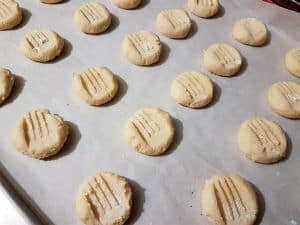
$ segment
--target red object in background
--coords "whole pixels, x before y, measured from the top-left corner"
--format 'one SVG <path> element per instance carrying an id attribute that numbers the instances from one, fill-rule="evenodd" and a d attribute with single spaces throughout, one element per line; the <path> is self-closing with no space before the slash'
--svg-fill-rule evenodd
<path id="1" fill-rule="evenodd" d="M 298 0 L 264 0 L 265 2 L 274 3 L 291 10 L 293 10 L 297 12 L 300 12 L 300 1 Z"/>

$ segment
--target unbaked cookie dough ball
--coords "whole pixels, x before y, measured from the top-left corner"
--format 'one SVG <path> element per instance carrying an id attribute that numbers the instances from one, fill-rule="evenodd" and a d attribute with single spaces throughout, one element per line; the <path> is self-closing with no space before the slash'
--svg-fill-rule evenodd
<path id="1" fill-rule="evenodd" d="M 22 10 L 21 10 L 17 1 L 13 0 L 0 0 L 0 30 L 6 30 L 11 29 L 15 27 L 21 23 L 22 19 Z"/>
<path id="2" fill-rule="evenodd" d="M 202 206 L 203 212 L 210 220 L 214 225 L 253 225 L 257 219 L 258 211 L 258 204 L 257 197 L 255 191 L 253 187 L 248 181 L 241 177 L 236 175 L 228 174 L 221 174 L 213 177 L 206 181 L 201 195 L 202 197 Z"/>
<path id="3" fill-rule="evenodd" d="M 235 23 L 232 34 L 234 38 L 235 39 L 241 43 L 246 45 L 255 46 L 260 46 L 264 44 L 265 44 L 266 40 L 267 40 L 268 32 L 266 27 L 264 23 L 263 23 L 257 19 L 253 18 L 245 18 L 247 19 L 242 19 Z"/>
<path id="4" fill-rule="evenodd" d="M 96 174 L 88 178 L 81 186 L 77 197 L 76 204 L 76 211 L 78 216 L 83 223 L 87 225 L 122 225 L 126 222 L 129 217 L 132 206 L 132 190 L 128 182 L 125 178 L 113 173 L 105 172 Z"/>
<path id="5" fill-rule="evenodd" d="M 170 38 L 177 39 L 182 39 L 186 37 L 189 33 L 191 29 L 192 25 L 191 21 L 188 15 L 184 10 L 175 9 L 171 9 L 169 10 L 165 10 L 160 13 L 157 18 L 156 23 L 159 32 L 166 36 Z"/>
<path id="6" fill-rule="evenodd" d="M 172 84 L 171 89 L 171 95 L 174 100 L 178 103 L 184 106 L 192 108 L 199 108 L 207 106 L 211 102 L 213 98 L 213 84 L 209 77 L 200 73 L 196 72 L 184 72 L 175 79 Z"/>
<path id="7" fill-rule="evenodd" d="M 300 78 L 300 48 L 294 48 L 287 53 L 285 57 L 285 63 L 286 67 L 291 74 L 295 76 Z"/>
<path id="8" fill-rule="evenodd" d="M 142 0 L 113 0 L 114 4 L 118 7 L 124 9 L 134 9 L 136 8 L 141 4 Z"/>
<path id="9" fill-rule="evenodd" d="M 56 154 L 61 150 L 65 143 L 67 139 L 69 132 L 69 128 L 63 119 L 63 118 L 55 114 L 51 114 L 49 110 L 36 110 L 26 114 L 20 121 L 18 121 L 13 130 L 13 143 L 16 149 L 20 152 L 31 157 L 39 159 L 43 159 L 52 156 Z"/>
<path id="10" fill-rule="evenodd" d="M 14 84 L 14 77 L 8 69 L 2 68 L 0 66 L 0 105 L 9 97 L 12 91 Z"/>
<path id="11" fill-rule="evenodd" d="M 54 59 L 60 55 L 64 47 L 64 42 L 63 38 L 59 36 L 56 32 L 48 30 L 42 30 L 38 31 L 33 31 L 27 34 L 24 38 L 21 43 L 21 51 L 23 55 L 32 60 L 37 62 L 41 62 L 43 63 L 48 62 Z"/>
<path id="12" fill-rule="evenodd" d="M 129 120 L 126 127 L 125 132 L 126 139 L 127 143 L 131 146 L 137 151 L 143 154 L 151 156 L 155 156 L 160 155 L 167 151 L 167 150 L 173 141 L 175 130 L 171 116 L 166 112 L 160 109 L 149 108 L 145 108 L 140 110 L 133 115 Z"/>
<path id="13" fill-rule="evenodd" d="M 203 65 L 208 71 L 221 76 L 232 76 L 236 74 L 240 71 L 242 64 L 242 57 L 238 50 L 231 46 L 227 44 L 214 44 L 207 49 L 204 55 L 203 64 Z"/>
<path id="14" fill-rule="evenodd" d="M 143 66 L 149 66 L 154 64 L 158 62 L 160 58 L 162 51 L 162 45 L 159 37 L 155 34 L 151 32 L 147 31 L 138 31 L 140 32 L 135 32 L 128 35 L 127 35 L 123 41 L 122 46 L 122 52 L 123 56 L 129 60 L 132 63 L 136 65 Z"/>
<path id="15" fill-rule="evenodd" d="M 274 163 L 280 160 L 286 156 L 287 146 L 287 142 L 285 134 L 283 130 L 275 123 L 265 119 L 261 118 L 253 118 L 245 121 L 241 126 L 239 131 L 238 140 L 240 149 L 246 156 L 246 157 L 255 162 L 262 163 Z"/>
<path id="16" fill-rule="evenodd" d="M 282 116 L 285 117 L 292 119 L 300 119 L 300 85 L 294 82 L 278 82 L 274 84 L 273 84 L 269 90 L 268 93 L 268 100 L 271 107 L 273 111 Z"/>
<path id="17" fill-rule="evenodd" d="M 91 67 L 80 73 L 74 77 L 72 84 L 74 91 L 84 100 L 91 105 L 97 106 L 102 105 L 110 101 L 114 98 L 118 91 L 118 87 L 119 87 L 117 78 L 115 76 L 108 68 L 104 67 Z"/>
<path id="18" fill-rule="evenodd" d="M 206 18 L 212 17 L 216 15 L 219 10 L 220 5 L 218 0 L 188 0 L 188 9 L 195 15 L 199 17 Z"/>
<path id="19" fill-rule="evenodd" d="M 74 17 L 75 24 L 79 27 L 82 32 L 89 34 L 97 34 L 102 33 L 108 29 L 111 24 L 112 18 L 111 20 L 111 15 L 108 9 L 102 4 L 95 2 L 89 2 L 84 4 L 77 10 L 76 11 Z"/>

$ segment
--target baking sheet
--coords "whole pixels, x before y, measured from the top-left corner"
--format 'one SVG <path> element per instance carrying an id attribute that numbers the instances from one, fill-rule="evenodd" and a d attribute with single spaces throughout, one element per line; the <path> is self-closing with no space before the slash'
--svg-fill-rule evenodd
<path id="1" fill-rule="evenodd" d="M 0 65 L 8 68 L 18 76 L 15 92 L 8 102 L 0 108 L 0 149 L 1 170 L 26 200 L 29 205 L 49 224 L 81 224 L 75 213 L 75 201 L 78 187 L 86 177 L 97 172 L 110 171 L 120 174 L 129 179 L 134 189 L 134 208 L 128 224 L 144 225 L 185 224 L 208 224 L 207 218 L 200 213 L 200 191 L 206 179 L 220 172 L 237 173 L 255 184 L 260 194 L 261 224 L 284 225 L 300 224 L 300 197 L 299 193 L 300 179 L 299 167 L 300 157 L 299 121 L 285 119 L 274 114 L 268 106 L 266 95 L 267 90 L 275 81 L 300 81 L 287 73 L 283 63 L 283 57 L 290 48 L 299 47 L 300 29 L 300 14 L 261 1 L 245 0 L 221 0 L 223 8 L 217 18 L 204 20 L 191 15 L 195 27 L 187 40 L 170 40 L 161 36 L 164 46 L 164 54 L 160 63 L 152 67 L 139 67 L 132 65 L 120 56 L 121 41 L 127 33 L 142 30 L 156 31 L 155 20 L 158 13 L 164 9 L 185 7 L 186 1 L 180 0 L 146 0 L 141 9 L 129 11 L 118 9 L 108 0 L 101 0 L 114 15 L 114 26 L 103 35 L 86 35 L 80 32 L 73 23 L 73 13 L 84 1 L 70 0 L 58 5 L 50 5 L 42 4 L 38 1 L 18 0 L 24 9 L 25 21 L 20 28 L 10 31 L 2 31 L 0 37 Z M 200 70 L 201 53 L 210 45 L 219 42 L 225 42 L 237 47 L 245 58 L 243 71 L 237 76 L 232 78 L 224 78 L 210 75 L 216 86 L 216 98 L 210 106 L 201 110 L 192 110 L 177 105 L 169 95 L 171 81 L 180 73 L 189 70 Z M 58 156 L 45 161 L 40 161 L 26 157 L 14 150 L 11 143 L 11 130 L 14 123 L 30 110 L 47 108 L 65 118 L 71 127 L 71 135 L 65 148 Z M 127 146 L 124 140 L 123 129 L 128 117 L 141 107 L 159 107 L 169 112 L 176 121 L 176 140 L 170 151 L 162 157 L 148 157 L 137 153 Z M 278 123 L 284 128 L 289 138 L 289 155 L 287 159 L 275 165 L 260 165 L 249 161 L 238 151 L 237 134 L 239 126 L 244 120 L 256 116 L 264 117 Z M 108 66 L 119 77 L 122 89 L 117 99 L 104 107 L 90 107 L 76 96 L 71 89 L 71 81 L 74 74 L 90 66 Z M 32 62 L 21 55 L 18 48 L 20 41 L 25 34 L 33 29 L 50 29 L 55 30 L 66 39 L 66 48 L 62 57 L 53 63 L 41 64 Z M 270 42 L 263 47 L 257 48 L 243 46 L 232 39 L 230 35 L 233 23 L 243 17 L 256 17 L 265 22 L 270 30 Z"/>

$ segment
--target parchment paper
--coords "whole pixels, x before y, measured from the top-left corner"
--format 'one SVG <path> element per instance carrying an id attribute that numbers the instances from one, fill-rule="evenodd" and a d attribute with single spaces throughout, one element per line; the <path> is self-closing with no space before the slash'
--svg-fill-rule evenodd
<path id="1" fill-rule="evenodd" d="M 129 224 L 144 225 L 179 225 L 208 224 L 207 218 L 200 213 L 200 191 L 206 179 L 220 172 L 227 172 L 241 175 L 254 184 L 261 196 L 260 200 L 262 224 L 271 225 L 294 225 L 300 223 L 300 154 L 299 121 L 282 118 L 271 111 L 266 98 L 267 89 L 276 81 L 300 81 L 285 70 L 283 60 L 286 52 L 291 48 L 299 47 L 300 29 L 300 14 L 261 1 L 245 0 L 221 0 L 223 8 L 217 18 L 204 20 L 191 15 L 195 28 L 187 40 L 170 40 L 160 35 L 164 45 L 164 55 L 158 65 L 151 67 L 139 67 L 132 65 L 120 56 L 120 47 L 122 40 L 127 33 L 142 30 L 156 31 L 155 20 L 160 10 L 172 8 L 185 8 L 186 0 L 146 0 L 144 5 L 138 10 L 127 11 L 115 8 L 109 0 L 101 0 L 114 15 L 114 27 L 102 35 L 85 35 L 76 28 L 73 22 L 73 12 L 85 1 L 69 0 L 62 4 L 52 5 L 41 4 L 38 0 L 18 0 L 24 9 L 25 22 L 17 29 L 10 31 L 0 31 L 0 65 L 9 68 L 18 78 L 14 95 L 0 109 L 0 158 L 3 172 L 14 181 L 17 188 L 29 201 L 33 208 L 39 212 L 49 224 L 76 225 L 81 224 L 75 213 L 75 201 L 78 188 L 85 178 L 97 172 L 110 171 L 123 175 L 130 180 L 134 190 L 134 208 Z M 216 86 L 216 99 L 209 107 L 199 110 L 192 110 L 177 105 L 171 98 L 169 93 L 171 82 L 179 73 L 190 70 L 199 71 L 202 52 L 210 45 L 219 42 L 229 43 L 238 48 L 245 59 L 243 71 L 236 77 L 226 78 L 210 75 Z M 35 160 L 21 154 L 14 150 L 11 143 L 11 132 L 13 124 L 29 111 L 42 108 L 47 108 L 65 118 L 71 126 L 71 135 L 68 144 L 58 156 L 45 161 Z M 169 112 L 176 121 L 177 133 L 175 143 L 166 155 L 159 157 L 148 157 L 137 153 L 127 146 L 124 139 L 123 128 L 129 116 L 142 107 L 159 107 Z M 257 116 L 267 118 L 280 124 L 289 137 L 289 155 L 287 159 L 275 165 L 262 165 L 251 162 L 240 153 L 237 142 L 237 134 L 240 124 L 246 119 Z M 72 76 L 89 66 L 108 66 L 119 77 L 122 89 L 117 99 L 104 107 L 90 107 L 77 96 L 71 89 Z M 25 58 L 19 51 L 19 44 L 24 35 L 33 29 L 54 29 L 66 39 L 66 48 L 63 56 L 54 62 L 46 64 L 35 63 Z M 270 32 L 270 42 L 263 47 L 258 48 L 245 46 L 233 40 L 230 34 L 235 21 L 245 17 L 255 17 L 265 22 Z"/>

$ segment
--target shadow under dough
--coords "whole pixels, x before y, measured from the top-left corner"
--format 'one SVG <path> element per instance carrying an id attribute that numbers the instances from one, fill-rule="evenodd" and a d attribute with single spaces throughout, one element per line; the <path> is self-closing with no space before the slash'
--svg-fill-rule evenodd
<path id="1" fill-rule="evenodd" d="M 47 161 L 57 160 L 72 153 L 76 148 L 82 136 L 80 131 L 77 125 L 69 121 L 65 121 L 69 128 L 69 134 L 68 136 L 65 144 L 60 152 L 53 156 L 45 159 Z"/>
<path id="2" fill-rule="evenodd" d="M 126 178 L 128 181 L 132 189 L 133 195 L 133 205 L 132 207 L 130 216 L 127 222 L 126 221 L 126 225 L 134 225 L 144 211 L 145 195 L 145 189 L 142 187 L 136 182 L 130 179 Z"/>
<path id="3" fill-rule="evenodd" d="M 265 213 L 265 200 L 262 193 L 261 192 L 255 185 L 251 183 L 252 187 L 253 187 L 255 192 L 257 196 L 258 210 L 257 218 L 254 224 L 254 225 L 258 225 L 261 224 L 262 221 Z"/>
<path id="4" fill-rule="evenodd" d="M 192 23 L 191 29 L 189 33 L 186 38 L 182 39 L 184 40 L 186 40 L 190 39 L 195 36 L 198 31 L 198 27 L 197 23 L 193 20 L 191 18 L 191 25 Z"/>
<path id="5" fill-rule="evenodd" d="M 32 13 L 30 11 L 25 8 L 20 7 L 22 14 L 22 19 L 21 23 L 17 26 L 16 25 L 15 29 L 20 29 L 27 25 L 32 15 Z"/>
<path id="6" fill-rule="evenodd" d="M 166 43 L 162 42 L 161 41 L 162 49 L 162 50 L 159 61 L 156 63 L 152 65 L 150 65 L 150 67 L 154 67 L 159 66 L 165 63 L 167 60 L 170 54 L 171 49 L 170 48 Z"/>
<path id="7" fill-rule="evenodd" d="M 115 74 L 116 77 L 118 81 L 119 87 L 119 89 L 116 95 L 111 101 L 106 103 L 106 104 L 99 106 L 100 107 L 108 107 L 116 104 L 119 103 L 126 94 L 128 90 L 128 86 L 125 80 L 118 75 Z"/>
<path id="8" fill-rule="evenodd" d="M 71 43 L 72 42 L 70 42 L 62 37 L 64 41 L 64 46 L 62 51 L 61 54 L 51 61 L 45 63 L 48 64 L 53 64 L 58 62 L 66 58 L 71 55 L 71 54 L 73 47 Z"/>
<path id="9" fill-rule="evenodd" d="M 6 105 L 13 103 L 18 97 L 22 92 L 24 88 L 26 82 L 24 78 L 18 75 L 13 75 L 15 79 L 14 81 L 14 85 L 11 92 L 10 96 L 6 99 L 2 106 L 0 106 L 0 108 Z"/>
<path id="10" fill-rule="evenodd" d="M 172 117 L 173 121 L 173 123 L 175 130 L 175 134 L 173 140 L 173 142 L 169 148 L 166 152 L 166 153 L 161 156 L 167 156 L 173 153 L 179 146 L 183 139 L 183 133 L 184 127 L 182 121 L 179 120 L 179 119 Z"/>

